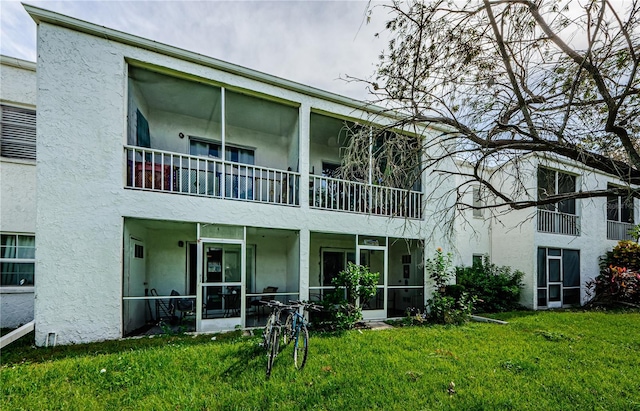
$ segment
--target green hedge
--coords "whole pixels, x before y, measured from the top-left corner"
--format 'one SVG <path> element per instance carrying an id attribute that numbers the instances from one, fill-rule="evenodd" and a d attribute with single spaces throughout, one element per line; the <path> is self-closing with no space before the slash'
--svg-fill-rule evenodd
<path id="1" fill-rule="evenodd" d="M 522 307 L 519 303 L 522 286 L 521 281 L 525 273 L 517 270 L 514 271 L 509 267 L 504 266 L 500 267 L 490 263 L 487 257 L 485 257 L 482 264 L 476 264 L 470 267 L 456 267 L 456 286 L 450 286 L 447 291 L 454 296 L 464 291 L 470 295 L 474 295 L 478 298 L 474 305 L 474 312 L 500 312 L 521 309 Z"/>

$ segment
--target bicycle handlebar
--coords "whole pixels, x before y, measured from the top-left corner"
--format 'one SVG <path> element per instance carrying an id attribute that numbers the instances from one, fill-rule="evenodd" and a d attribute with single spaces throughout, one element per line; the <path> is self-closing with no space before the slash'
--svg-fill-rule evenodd
<path id="1" fill-rule="evenodd" d="M 297 306 L 302 306 L 305 310 L 320 311 L 321 311 L 323 307 L 319 305 L 313 303 L 300 301 L 301 300 L 291 300 L 288 302 L 292 305 Z"/>

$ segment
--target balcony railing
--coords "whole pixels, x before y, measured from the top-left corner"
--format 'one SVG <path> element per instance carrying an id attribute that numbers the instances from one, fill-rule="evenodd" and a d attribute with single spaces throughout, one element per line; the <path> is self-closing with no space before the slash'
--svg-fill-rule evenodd
<path id="1" fill-rule="evenodd" d="M 579 216 L 575 215 L 540 209 L 537 209 L 537 226 L 538 232 L 561 234 L 576 236 L 580 236 L 580 223 Z"/>
<path id="2" fill-rule="evenodd" d="M 379 186 L 319 176 L 310 176 L 309 200 L 311 208 L 352 212 L 356 213 L 417 219 L 422 219 L 422 192 L 410 191 L 396 188 Z"/>
<path id="3" fill-rule="evenodd" d="M 299 173 L 274 169 L 239 163 L 130 146 L 125 146 L 127 175 L 126 187 L 144 190 L 168 192 L 190 195 L 297 206 L 299 205 Z"/>
<path id="4" fill-rule="evenodd" d="M 633 228 L 633 224 L 621 222 L 613 221 L 607 221 L 607 239 L 614 240 L 633 240 L 633 237 L 629 234 L 629 230 Z"/>

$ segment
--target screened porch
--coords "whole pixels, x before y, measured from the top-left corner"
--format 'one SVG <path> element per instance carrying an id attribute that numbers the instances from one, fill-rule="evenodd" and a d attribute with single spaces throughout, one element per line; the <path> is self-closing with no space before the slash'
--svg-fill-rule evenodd
<path id="1" fill-rule="evenodd" d="M 165 74 L 161 68 L 145 68 L 129 65 L 129 80 L 127 143 L 124 148 L 126 175 L 125 187 L 135 189 L 295 206 L 299 205 L 298 147 L 299 143 L 298 108 L 264 96 L 246 94 L 242 91 L 226 89 L 207 80 L 182 73 Z"/>
<path id="2" fill-rule="evenodd" d="M 275 299 L 285 302 L 299 298 L 299 236 L 297 231 L 279 230 L 248 227 L 147 220 L 143 219 L 126 219 L 124 232 L 125 260 L 123 268 L 123 335 L 158 334 L 168 331 L 218 331 L 264 325 L 268 312 L 259 301 Z"/>

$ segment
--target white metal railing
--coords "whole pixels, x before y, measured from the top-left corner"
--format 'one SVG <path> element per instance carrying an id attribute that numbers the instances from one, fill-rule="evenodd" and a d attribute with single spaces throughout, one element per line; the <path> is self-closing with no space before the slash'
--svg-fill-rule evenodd
<path id="1" fill-rule="evenodd" d="M 580 236 L 580 223 L 579 216 L 573 214 L 569 214 L 546 210 L 538 209 L 537 212 L 537 228 L 539 232 L 570 235 L 576 236 Z"/>
<path id="2" fill-rule="evenodd" d="M 295 206 L 299 205 L 299 187 L 300 177 L 299 173 L 220 160 L 132 146 L 125 146 L 127 175 L 126 187 L 138 189 L 178 193 L 183 194 L 269 203 Z"/>
<path id="3" fill-rule="evenodd" d="M 421 192 L 374 185 L 320 176 L 310 176 L 309 201 L 310 207 L 328 210 L 346 211 L 357 213 L 418 219 L 422 219 L 422 202 L 423 196 Z"/>
<path id="4" fill-rule="evenodd" d="M 633 240 L 633 237 L 629 234 L 629 230 L 633 228 L 634 224 L 607 220 L 607 239 L 616 240 Z"/>

